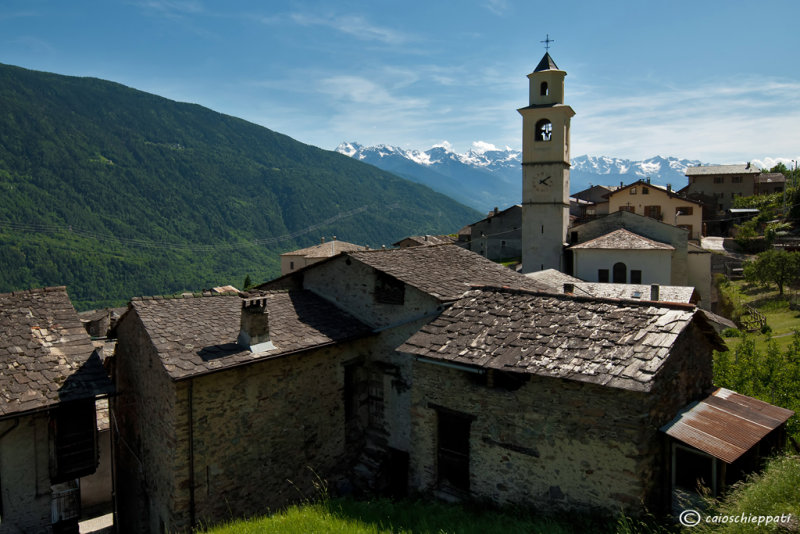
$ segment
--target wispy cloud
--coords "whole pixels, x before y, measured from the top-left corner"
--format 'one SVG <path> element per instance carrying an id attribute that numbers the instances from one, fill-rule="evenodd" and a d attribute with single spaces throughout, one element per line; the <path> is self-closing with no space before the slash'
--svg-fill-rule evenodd
<path id="1" fill-rule="evenodd" d="M 498 15 L 504 14 L 508 9 L 508 4 L 507 0 L 488 0 L 485 5 L 488 10 Z"/>
<path id="2" fill-rule="evenodd" d="M 138 0 L 133 3 L 143 9 L 159 14 L 163 16 L 174 17 L 199 14 L 204 12 L 205 10 L 201 2 L 194 0 Z"/>
<path id="3" fill-rule="evenodd" d="M 376 41 L 394 45 L 403 44 L 413 40 L 411 36 L 387 27 L 380 26 L 372 23 L 362 16 L 358 15 L 349 15 L 321 17 L 300 13 L 292 13 L 289 18 L 301 26 L 321 26 L 330 28 L 364 41 Z"/>

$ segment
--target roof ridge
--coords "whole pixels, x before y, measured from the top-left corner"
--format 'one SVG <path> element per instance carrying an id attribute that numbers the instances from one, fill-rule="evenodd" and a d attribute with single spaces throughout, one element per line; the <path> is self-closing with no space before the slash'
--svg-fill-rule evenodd
<path id="1" fill-rule="evenodd" d="M 49 286 L 34 288 L 30 288 L 21 290 L 17 290 L 3 293 L 0 293 L 0 297 L 13 296 L 20 296 L 28 294 L 35 294 L 55 292 L 62 291 L 66 291 L 67 287 L 64 285 L 59 286 Z"/>
<path id="2" fill-rule="evenodd" d="M 198 292 L 187 292 L 179 294 L 167 295 L 139 296 L 130 298 L 130 302 L 154 301 L 169 300 L 176 300 L 196 298 L 217 297 L 237 296 L 241 297 L 243 292 L 239 291 L 238 293 L 230 292 L 217 293 L 212 291 L 204 291 Z"/>
<path id="3" fill-rule="evenodd" d="M 507 286 L 471 285 L 474 290 L 481 290 L 508 293 L 525 294 L 533 296 L 552 297 L 556 297 L 566 300 L 601 302 L 616 304 L 622 303 L 642 306 L 646 305 L 673 309 L 696 310 L 697 306 L 691 303 L 660 301 L 655 301 L 644 299 L 620 298 L 586 295 L 579 295 L 553 291 L 552 293 L 541 291 L 531 290 L 523 288 L 515 288 Z"/>

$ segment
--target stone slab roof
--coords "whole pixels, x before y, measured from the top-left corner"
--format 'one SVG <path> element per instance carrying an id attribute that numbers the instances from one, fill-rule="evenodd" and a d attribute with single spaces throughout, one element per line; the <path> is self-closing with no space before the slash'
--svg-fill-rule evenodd
<path id="1" fill-rule="evenodd" d="M 423 235 L 419 236 L 410 236 L 393 244 L 393 246 L 400 246 L 401 243 L 410 242 L 420 246 L 427 246 L 445 244 L 450 244 L 455 242 L 457 239 L 449 235 Z"/>
<path id="2" fill-rule="evenodd" d="M 485 258 L 475 253 L 454 245 L 442 245 L 437 246 L 367 251 L 349 253 L 349 256 L 443 301 L 456 300 L 473 285 L 492 285 L 543 291 L 551 291 L 550 287 Z"/>
<path id="3" fill-rule="evenodd" d="M 168 374 L 175 381 L 232 367 L 303 351 L 371 334 L 370 328 L 332 304 L 307 290 L 283 292 L 264 292 L 258 293 L 266 296 L 271 340 L 276 347 L 272 350 L 254 354 L 236 343 L 240 328 L 242 297 L 228 295 L 206 296 L 172 299 L 166 298 L 136 298 L 131 303 L 132 310 L 138 315 Z"/>
<path id="4" fill-rule="evenodd" d="M 760 184 L 765 183 L 786 183 L 786 176 L 781 173 L 762 173 L 754 178 L 755 182 Z"/>
<path id="5" fill-rule="evenodd" d="M 695 318 L 695 307 L 685 305 L 660 306 L 649 303 L 554 295 L 494 288 L 480 288 L 467 293 L 439 316 L 407 340 L 397 350 L 430 359 L 483 368 L 561 378 L 636 391 L 650 391 L 653 378 L 669 355 L 674 342 Z M 714 348 L 724 347 L 720 338 L 699 318 Z"/>
<path id="6" fill-rule="evenodd" d="M 366 247 L 343 241 L 333 240 L 313 246 L 284 253 L 280 256 L 300 256 L 312 258 L 324 258 L 331 257 L 343 252 L 366 250 Z"/>
<path id="7" fill-rule="evenodd" d="M 545 269 L 545 270 L 527 273 L 523 276 L 549 286 L 556 292 L 562 292 L 564 283 L 581 283 L 583 280 L 561 272 L 555 269 Z"/>
<path id="8" fill-rule="evenodd" d="M 605 298 L 650 300 L 651 294 L 651 286 L 646 284 L 597 283 L 579 281 L 574 284 L 576 294 Z M 659 285 L 659 296 L 658 301 L 662 302 L 685 303 L 692 303 L 700 299 L 694 287 L 686 286 Z"/>
<path id="9" fill-rule="evenodd" d="M 571 249 L 597 249 L 620 250 L 675 250 L 673 246 L 646 238 L 625 229 L 619 229 L 583 243 L 573 245 Z"/>
<path id="10" fill-rule="evenodd" d="M 687 167 L 684 174 L 688 176 L 715 175 L 748 174 L 759 174 L 760 170 L 754 166 L 749 164 L 740 164 L 736 165 L 719 165 L 701 166 Z"/>
<path id="11" fill-rule="evenodd" d="M 65 287 L 52 287 L 0 294 L 0 417 L 53 407 L 61 402 L 90 398 L 113 392 L 113 386 L 105 371 L 92 343 L 68 297 Z"/>

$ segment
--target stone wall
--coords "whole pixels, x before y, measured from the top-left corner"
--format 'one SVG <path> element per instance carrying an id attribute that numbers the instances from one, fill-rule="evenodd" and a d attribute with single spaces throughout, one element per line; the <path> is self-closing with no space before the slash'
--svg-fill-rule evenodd
<path id="1" fill-rule="evenodd" d="M 5 534 L 30 533 L 34 534 L 51 532 L 51 501 L 49 459 L 49 417 L 46 412 L 37 414 L 8 419 L 0 421 L 0 434 L 4 434 L 0 441 L 0 499 L 2 499 L 2 522 L 0 522 L 0 533 Z"/>
<path id="2" fill-rule="evenodd" d="M 470 497 L 503 505 L 515 504 L 545 508 L 600 509 L 614 514 L 623 508 L 635 509 L 647 496 L 644 480 L 656 467 L 657 458 L 642 459 L 655 430 L 646 426 L 650 410 L 647 395 L 579 382 L 533 376 L 518 390 L 512 391 L 480 385 L 471 373 L 427 363 L 414 362 L 411 414 L 411 487 L 422 492 L 434 490 L 437 484 L 437 411 L 431 404 L 475 416 L 470 431 Z"/>
<path id="3" fill-rule="evenodd" d="M 118 342 L 114 358 L 114 372 L 117 396 L 112 399 L 111 408 L 112 412 L 111 421 L 112 432 L 119 430 L 119 434 L 113 436 L 115 449 L 118 526 L 120 532 L 159 532 L 187 526 L 185 522 L 177 521 L 171 515 L 171 502 L 179 488 L 175 484 L 175 465 L 186 457 L 186 450 L 176 434 L 176 392 L 135 312 L 131 311 L 121 319 L 118 328 Z"/>

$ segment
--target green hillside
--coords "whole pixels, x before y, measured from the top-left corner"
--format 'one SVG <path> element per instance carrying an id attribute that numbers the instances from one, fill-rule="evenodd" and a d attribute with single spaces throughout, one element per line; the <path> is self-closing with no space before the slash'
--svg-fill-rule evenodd
<path id="1" fill-rule="evenodd" d="M 0 292 L 46 285 L 66 285 L 78 309 L 119 304 L 136 295 L 164 294 L 230 283 L 239 286 L 248 273 L 255 282 L 279 275 L 279 253 L 316 243 L 323 234 L 374 247 L 389 244 L 411 234 L 450 233 L 479 217 L 479 213 L 427 188 L 336 153 L 306 145 L 269 129 L 192 104 L 179 103 L 103 80 L 55 75 L 0 64 Z"/>

